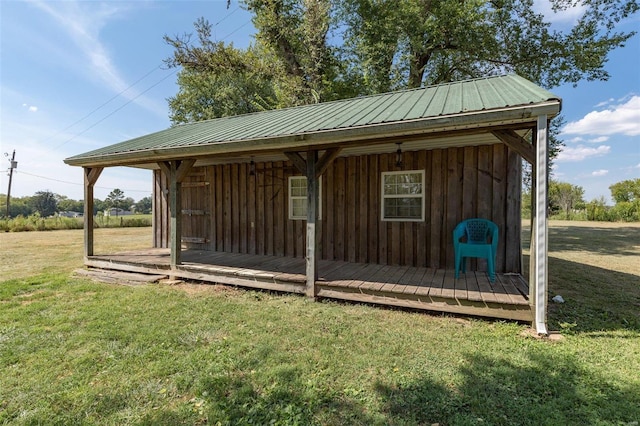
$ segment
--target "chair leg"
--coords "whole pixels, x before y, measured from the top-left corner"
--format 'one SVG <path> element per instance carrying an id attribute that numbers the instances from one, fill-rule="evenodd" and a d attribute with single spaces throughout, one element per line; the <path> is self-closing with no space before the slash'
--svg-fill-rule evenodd
<path id="1" fill-rule="evenodd" d="M 494 258 L 493 256 L 489 256 L 488 255 L 487 260 L 489 279 L 491 283 L 495 282 L 496 277 L 495 272 Z"/>
<path id="2" fill-rule="evenodd" d="M 459 252 L 456 252 L 455 257 L 455 273 L 454 275 L 456 279 L 459 277 L 460 260 L 460 256 L 461 257 Z"/>

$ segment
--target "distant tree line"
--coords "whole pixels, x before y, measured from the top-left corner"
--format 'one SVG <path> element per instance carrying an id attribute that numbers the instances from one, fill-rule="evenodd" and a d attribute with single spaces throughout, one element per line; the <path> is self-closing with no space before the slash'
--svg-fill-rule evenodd
<path id="1" fill-rule="evenodd" d="M 0 217 L 9 217 L 14 218 L 20 216 L 27 217 L 36 214 L 42 217 L 47 217 L 54 216 L 62 212 L 70 212 L 83 213 L 84 209 L 84 200 L 74 200 L 66 196 L 54 193 L 48 190 L 37 191 L 33 196 L 17 197 L 11 197 L 9 215 L 7 215 L 6 208 L 6 194 L 0 194 Z M 125 197 L 123 192 L 118 189 L 114 189 L 104 200 L 94 199 L 93 215 L 106 211 L 111 208 L 118 208 L 124 210 L 131 210 L 141 214 L 151 214 L 152 202 L 150 195 L 136 202 L 132 197 Z"/>
<path id="2" fill-rule="evenodd" d="M 588 202 L 584 201 L 584 189 L 580 186 L 554 180 L 549 182 L 549 211 L 550 217 L 556 219 L 575 220 L 640 222 L 640 178 L 621 181 L 610 186 L 611 196 L 615 203 L 613 206 L 609 206 L 603 196 Z M 525 190 L 522 204 L 523 216 L 530 217 L 531 211 L 531 191 Z"/>

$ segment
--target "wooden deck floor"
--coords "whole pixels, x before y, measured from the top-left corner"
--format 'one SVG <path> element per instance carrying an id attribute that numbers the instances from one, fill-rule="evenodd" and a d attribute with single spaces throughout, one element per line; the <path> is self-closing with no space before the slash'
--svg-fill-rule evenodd
<path id="1" fill-rule="evenodd" d="M 532 311 L 529 304 L 527 283 L 520 274 L 498 274 L 495 283 L 491 284 L 485 272 L 468 272 L 455 279 L 453 270 L 342 262 L 321 260 L 319 264 L 319 278 L 316 283 L 317 295 L 321 297 L 445 312 L 527 321 L 532 321 Z M 187 250 L 182 252 L 182 265 L 176 270 L 170 272 L 170 255 L 168 249 L 149 249 L 151 250 L 92 256 L 85 263 L 88 267 L 143 273 L 172 275 L 178 278 L 304 294 L 305 289 L 305 259 Z"/>

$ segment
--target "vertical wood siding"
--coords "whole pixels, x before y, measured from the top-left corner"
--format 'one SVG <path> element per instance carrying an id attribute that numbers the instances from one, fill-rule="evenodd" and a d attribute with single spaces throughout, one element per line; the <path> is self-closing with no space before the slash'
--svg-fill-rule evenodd
<path id="1" fill-rule="evenodd" d="M 452 230 L 461 220 L 473 217 L 487 218 L 498 224 L 500 235 L 496 267 L 498 272 L 521 272 L 520 225 L 520 156 L 502 144 L 486 146 L 454 148 L 403 153 L 403 170 L 425 170 L 425 220 L 421 222 L 381 221 L 381 172 L 397 170 L 395 153 L 337 158 L 322 177 L 321 210 L 321 258 L 326 259 L 382 264 L 423 266 L 437 268 L 453 268 L 454 260 Z M 209 250 L 295 257 L 305 257 L 305 221 L 288 219 L 288 177 L 299 174 L 290 162 L 257 162 L 252 176 L 248 164 L 219 165 L 195 168 L 183 185 L 183 212 L 193 212 L 183 217 L 183 235 L 186 246 Z M 166 179 L 157 170 L 154 174 L 154 244 L 159 247 L 167 247 Z M 486 270 L 486 262 L 473 260 L 470 264 L 471 269 Z"/>

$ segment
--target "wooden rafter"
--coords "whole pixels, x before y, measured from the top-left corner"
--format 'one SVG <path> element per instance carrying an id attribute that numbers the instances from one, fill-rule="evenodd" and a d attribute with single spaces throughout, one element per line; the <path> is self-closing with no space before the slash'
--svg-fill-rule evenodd
<path id="1" fill-rule="evenodd" d="M 315 177 L 318 178 L 321 176 L 337 157 L 343 149 L 340 147 L 333 148 L 327 149 L 323 155 L 319 160 L 316 165 Z"/>
<path id="2" fill-rule="evenodd" d="M 339 155 L 342 150 L 342 147 L 334 147 L 326 150 L 321 158 L 317 162 L 315 166 L 315 178 L 319 178 Z M 285 152 L 285 154 L 299 172 L 306 175 L 308 171 L 307 162 L 299 152 Z M 314 153 L 318 151 L 310 151 Z"/>
<path id="3" fill-rule="evenodd" d="M 286 152 L 284 153 L 287 157 L 293 164 L 296 169 L 301 173 L 306 175 L 307 171 L 307 169 L 306 160 L 297 152 Z"/>
<path id="4" fill-rule="evenodd" d="M 526 141 L 513 130 L 507 129 L 502 130 L 493 130 L 491 133 L 508 146 L 520 154 L 525 160 L 531 164 L 535 164 L 536 160 L 535 150 L 534 146 Z"/>

